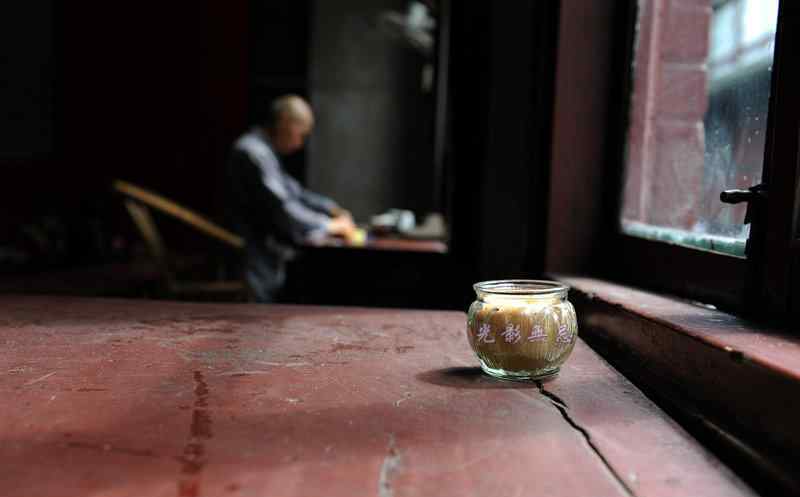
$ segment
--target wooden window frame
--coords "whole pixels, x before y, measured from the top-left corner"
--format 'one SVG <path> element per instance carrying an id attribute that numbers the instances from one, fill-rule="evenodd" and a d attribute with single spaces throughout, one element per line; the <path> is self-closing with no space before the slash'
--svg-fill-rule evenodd
<path id="1" fill-rule="evenodd" d="M 797 222 L 800 212 L 800 192 L 798 188 L 798 159 L 800 155 L 800 96 L 797 91 L 800 86 L 800 71 L 792 55 L 800 45 L 800 4 L 788 0 L 781 0 L 775 49 L 776 53 L 773 74 L 765 163 L 764 181 L 768 186 L 768 198 L 763 205 L 756 209 L 752 236 L 755 268 L 752 277 L 753 284 L 760 290 L 757 295 L 759 303 L 765 311 L 781 315 L 797 316 L 800 312 L 800 300 L 797 293 L 800 288 L 797 278 L 800 274 L 800 247 L 797 242 Z"/>
<path id="2" fill-rule="evenodd" d="M 599 276 L 712 304 L 737 313 L 763 317 L 785 316 L 800 307 L 800 297 L 790 284 L 800 276 L 800 240 L 795 238 L 792 227 L 797 225 L 800 195 L 796 188 L 798 181 L 798 122 L 800 99 L 795 89 L 800 87 L 798 69 L 792 60 L 792 48 L 800 45 L 800 4 L 780 0 L 768 117 L 763 179 L 769 190 L 765 202 L 752 206 L 752 222 L 747 259 L 640 238 L 622 233 L 619 224 L 631 99 L 635 28 L 638 13 L 637 0 L 628 0 L 618 13 L 616 22 L 621 34 L 615 41 L 616 53 L 611 74 L 618 79 L 612 83 L 610 126 L 608 134 L 609 152 L 603 200 L 599 201 L 605 216 L 602 230 L 596 242 L 602 249 L 594 264 Z"/>

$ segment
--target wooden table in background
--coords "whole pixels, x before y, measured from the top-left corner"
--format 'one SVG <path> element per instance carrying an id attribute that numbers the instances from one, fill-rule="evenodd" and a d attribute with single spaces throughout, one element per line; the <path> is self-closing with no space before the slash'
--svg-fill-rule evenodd
<path id="1" fill-rule="evenodd" d="M 103 299 L 2 296 L 0 300 L 0 489 L 2 496 L 349 496 L 594 496 L 751 495 L 750 490 L 581 341 L 557 379 L 541 385 L 495 381 L 480 374 L 464 336 L 465 314 L 452 312 L 235 304 L 196 304 Z"/>
<path id="2" fill-rule="evenodd" d="M 443 254 L 447 252 L 447 245 L 444 241 L 398 238 L 394 237 L 370 235 L 363 245 L 354 245 L 346 242 L 340 238 L 332 237 L 328 237 L 315 243 L 307 245 L 307 248 L 327 248 L 361 250 L 393 251 L 402 252 L 417 252 L 426 253 Z"/>
<path id="3" fill-rule="evenodd" d="M 444 242 L 432 240 L 415 240 L 381 237 L 370 237 L 364 246 L 346 245 L 341 239 L 331 238 L 301 248 L 297 259 L 290 263 L 286 301 L 296 303 L 333 305 L 361 305 L 412 308 L 461 308 L 462 296 L 452 288 L 469 291 L 469 285 L 461 284 L 454 258 L 447 253 L 447 246 Z"/>

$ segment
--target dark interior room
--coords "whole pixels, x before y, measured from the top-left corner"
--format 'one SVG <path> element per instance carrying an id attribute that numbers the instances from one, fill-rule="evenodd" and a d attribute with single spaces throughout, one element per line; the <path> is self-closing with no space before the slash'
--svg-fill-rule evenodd
<path id="1" fill-rule="evenodd" d="M 427 495 L 800 496 L 800 239 L 800 35 L 800 3 L 789 0 L 526 0 L 483 2 L 444 0 L 251 0 L 114 3 L 37 0 L 0 6 L 0 487 L 6 496 Z"/>

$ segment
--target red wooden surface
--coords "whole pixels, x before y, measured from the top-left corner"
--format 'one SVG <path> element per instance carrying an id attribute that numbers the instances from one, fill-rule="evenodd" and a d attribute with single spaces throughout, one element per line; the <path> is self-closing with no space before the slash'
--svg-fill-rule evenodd
<path id="1" fill-rule="evenodd" d="M 382 237 L 378 237 L 370 235 L 364 245 L 353 245 L 348 243 L 340 238 L 330 237 L 306 245 L 310 247 L 339 248 L 358 250 L 378 250 L 391 251 L 412 252 L 447 253 L 447 246 L 445 242 L 434 240 L 422 240 Z"/>
<path id="2" fill-rule="evenodd" d="M 667 495 L 749 495 L 750 491 L 581 341 L 559 377 L 543 386 L 495 381 L 480 375 L 465 340 L 463 313 L 234 304 L 195 304 L 45 297 L 0 297 L 0 494 L 5 496 L 92 495 L 116 496 L 285 495 L 307 496 L 514 495 L 648 496 Z"/>
<path id="3" fill-rule="evenodd" d="M 621 369 L 628 371 L 632 380 L 648 389 L 687 423 L 717 445 L 716 449 L 739 467 L 747 468 L 751 479 L 761 486 L 781 487 L 784 495 L 800 495 L 800 475 L 797 471 L 797 455 L 800 451 L 800 432 L 797 421 L 800 410 L 800 340 L 791 326 L 781 329 L 747 320 L 706 306 L 658 295 L 605 281 L 578 277 L 558 277 L 573 288 L 571 299 L 577 308 L 583 339 L 605 350 L 606 356 Z M 762 488 L 767 493 L 776 493 L 774 489 Z"/>
<path id="4" fill-rule="evenodd" d="M 794 331 L 797 326 L 791 326 L 784 330 L 746 320 L 725 312 L 684 301 L 592 278 L 558 276 L 558 278 L 584 293 L 615 306 L 621 307 L 646 320 L 662 325 L 694 340 L 686 343 L 700 343 L 711 349 L 723 351 L 740 362 L 745 358 L 763 368 L 787 376 L 800 384 L 800 339 Z"/>

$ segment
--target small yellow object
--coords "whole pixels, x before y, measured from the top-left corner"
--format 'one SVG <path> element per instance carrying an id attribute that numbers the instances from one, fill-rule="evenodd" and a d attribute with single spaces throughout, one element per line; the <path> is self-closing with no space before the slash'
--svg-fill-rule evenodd
<path id="1" fill-rule="evenodd" d="M 366 230 L 361 228 L 357 228 L 347 236 L 347 240 L 348 244 L 355 246 L 361 246 L 365 245 L 367 236 Z"/>

